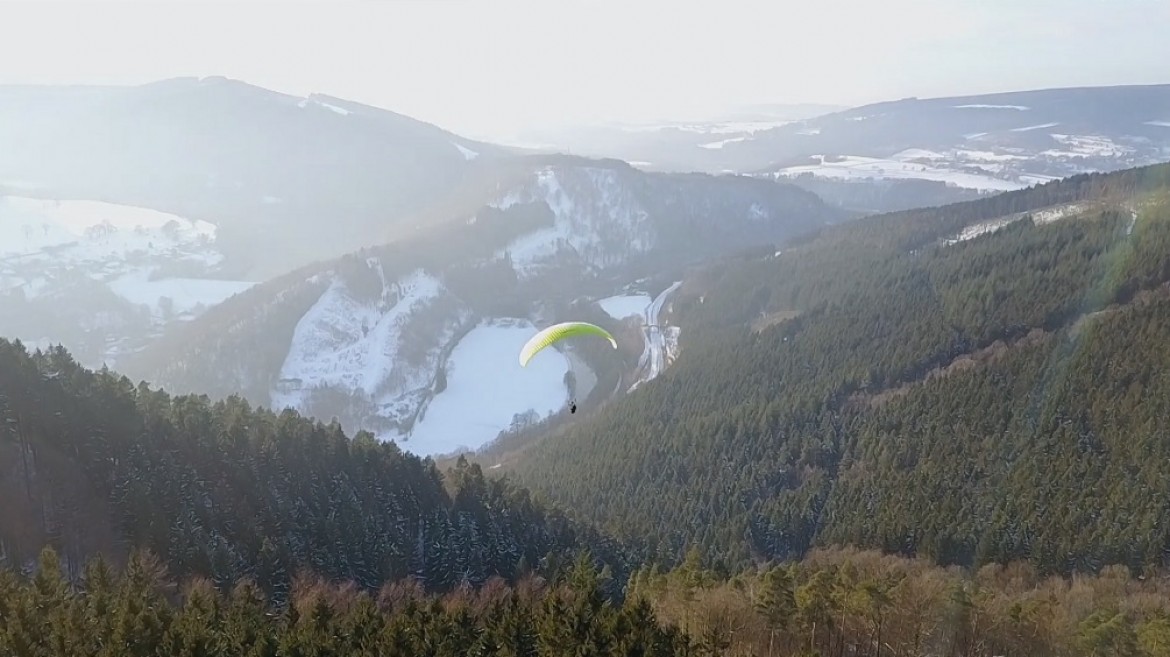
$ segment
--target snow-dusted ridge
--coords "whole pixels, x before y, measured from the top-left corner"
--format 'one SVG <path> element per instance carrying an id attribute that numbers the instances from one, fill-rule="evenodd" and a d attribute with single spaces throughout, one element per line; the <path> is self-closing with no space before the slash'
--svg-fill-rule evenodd
<path id="1" fill-rule="evenodd" d="M 624 183 L 619 172 L 613 169 L 587 167 L 576 169 L 546 167 L 538 172 L 531 183 L 508 193 L 490 205 L 499 209 L 506 209 L 517 203 L 544 201 L 554 213 L 554 225 L 519 237 L 497 252 L 497 257 L 509 256 L 518 274 L 526 279 L 540 274 L 543 266 L 566 252 L 580 259 L 590 268 L 600 268 L 620 263 L 629 254 L 644 253 L 654 245 L 654 229 L 649 220 L 649 214 Z"/>

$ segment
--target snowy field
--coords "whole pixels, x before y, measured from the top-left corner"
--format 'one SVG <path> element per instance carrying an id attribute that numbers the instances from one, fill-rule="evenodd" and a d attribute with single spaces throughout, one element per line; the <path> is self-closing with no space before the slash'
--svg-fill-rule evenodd
<path id="1" fill-rule="evenodd" d="M 1009 109 L 1021 111 L 1026 111 L 1030 109 L 1028 106 L 1010 105 L 979 104 L 968 104 L 964 105 L 952 106 L 958 109 Z"/>
<path id="2" fill-rule="evenodd" d="M 184 278 L 168 278 L 149 281 L 149 271 L 137 270 L 109 282 L 110 288 L 121 297 L 132 303 L 150 307 L 152 315 L 162 316 L 163 299 L 170 299 L 170 311 L 176 314 L 188 313 L 197 310 L 199 306 L 208 308 L 250 288 L 257 283 L 240 281 Z"/>
<path id="3" fill-rule="evenodd" d="M 461 339 L 450 356 L 451 371 L 447 380 L 447 388 L 433 399 L 427 408 L 423 420 L 416 425 L 408 439 L 397 439 L 404 450 L 423 456 L 449 453 L 462 448 L 474 450 L 494 439 L 511 425 L 514 416 L 533 409 L 542 419 L 566 406 L 568 392 L 563 379 L 570 366 L 567 357 L 553 346 L 537 354 L 525 368 L 519 365 L 517 356 L 525 342 L 538 330 L 525 320 L 483 322 Z"/>
<path id="4" fill-rule="evenodd" d="M 169 298 L 172 312 L 180 314 L 217 304 L 255 284 L 251 282 L 184 277 L 149 280 L 160 263 L 187 260 L 211 267 L 223 258 L 213 247 L 216 230 L 215 225 L 145 208 L 88 200 L 50 200 L 10 196 L 0 197 L 0 291 L 20 287 L 29 299 L 52 291 L 56 280 L 67 285 L 75 266 L 92 279 L 105 282 L 115 294 L 134 304 L 148 306 L 158 319 L 163 298 Z"/>
<path id="5" fill-rule="evenodd" d="M 27 256 L 44 253 L 46 249 L 57 247 L 53 254 L 54 261 L 64 259 L 74 262 L 92 262 L 137 252 L 156 252 L 177 247 L 182 244 L 214 239 L 216 226 L 202 221 L 192 221 L 175 215 L 144 208 L 87 200 L 48 200 L 11 196 L 0 196 L 0 256 Z"/>
<path id="6" fill-rule="evenodd" d="M 1051 137 L 1062 145 L 1065 149 L 1051 149 L 1040 154 L 1052 157 L 1069 158 L 1104 157 L 1115 157 L 1134 152 L 1132 148 L 1118 144 L 1106 137 L 1093 135 L 1071 135 L 1052 133 Z"/>
<path id="7" fill-rule="evenodd" d="M 120 354 L 138 349 L 169 321 L 189 320 L 199 312 L 253 286 L 253 282 L 215 279 L 215 268 L 225 258 L 215 245 L 216 225 L 148 208 L 94 200 L 57 200 L 5 195 L 0 196 L 0 294 L 16 293 L 32 304 L 27 325 L 17 329 L 38 339 L 37 343 L 61 341 L 66 333 L 56 321 L 54 307 L 103 298 L 82 330 L 91 335 L 90 346 L 64 343 L 88 367 L 116 361 Z M 95 282 L 133 306 L 146 307 L 148 314 L 131 310 L 124 304 L 93 290 Z M 171 272 L 173 277 L 151 278 Z"/>
<path id="8" fill-rule="evenodd" d="M 846 180 L 885 179 L 914 179 L 938 181 L 958 187 L 986 191 L 1011 191 L 1028 186 L 1018 182 L 994 177 L 950 170 L 910 160 L 923 158 L 920 151 L 905 159 L 889 159 L 855 156 L 844 156 L 836 161 L 828 161 L 822 156 L 820 164 L 789 167 L 777 172 L 777 177 L 795 177 L 806 173 L 819 177 Z"/>
<path id="9" fill-rule="evenodd" d="M 621 320 L 633 316 L 644 316 L 646 310 L 650 305 L 652 301 L 648 295 L 639 294 L 637 295 L 626 295 L 612 296 L 598 301 L 603 311 L 615 319 Z"/>

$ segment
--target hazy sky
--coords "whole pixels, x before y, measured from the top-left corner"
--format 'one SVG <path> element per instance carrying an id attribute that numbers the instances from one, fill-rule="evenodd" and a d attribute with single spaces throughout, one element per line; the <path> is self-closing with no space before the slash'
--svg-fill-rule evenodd
<path id="1" fill-rule="evenodd" d="M 913 95 L 922 97 L 1058 86 L 1170 83 L 1170 0 L 774 0 L 770 1 L 610 0 L 372 0 L 367 2 L 264 0 L 205 2 L 158 0 L 131 2 L 28 0 L 0 3 L 0 83 L 140 83 L 182 75 L 222 75 L 293 94 L 320 92 L 385 107 L 476 137 L 507 133 L 519 126 L 610 119 L 688 118 L 743 104 L 812 102 L 851 105 Z"/>

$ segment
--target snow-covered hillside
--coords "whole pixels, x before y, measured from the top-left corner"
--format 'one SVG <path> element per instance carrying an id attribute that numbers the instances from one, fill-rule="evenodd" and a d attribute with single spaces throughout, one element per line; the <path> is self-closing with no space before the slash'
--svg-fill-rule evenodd
<path id="1" fill-rule="evenodd" d="M 1034 224 L 1041 225 L 1080 215 L 1090 208 L 1089 204 L 1083 203 L 1070 203 L 1054 206 L 1031 212 L 1022 212 L 970 225 L 966 227 L 958 234 L 943 241 L 944 245 L 949 246 L 994 232 L 1026 217 L 1030 216 Z"/>
<path id="2" fill-rule="evenodd" d="M 525 341 L 538 329 L 526 318 L 475 318 L 469 308 L 435 275 L 418 269 L 395 280 L 387 279 L 380 261 L 371 257 L 366 264 L 379 275 L 379 294 L 359 293 L 336 272 L 327 274 L 331 280 L 322 295 L 298 321 L 278 379 L 270 393 L 272 408 L 290 408 L 325 419 L 336 416 L 348 431 L 368 430 L 381 440 L 394 440 L 407 450 L 423 456 L 449 453 L 457 449 L 477 449 L 500 435 L 564 409 L 568 400 L 564 374 L 572 369 L 577 376 L 592 377 L 587 366 L 555 348 L 544 352 L 524 369 L 518 365 L 516 355 Z"/>
<path id="3" fill-rule="evenodd" d="M 520 277 L 532 277 L 541 274 L 544 265 L 569 253 L 591 272 L 623 263 L 631 256 L 646 252 L 654 245 L 655 228 L 647 211 L 621 171 L 615 169 L 548 167 L 537 172 L 531 182 L 511 191 L 490 206 L 504 211 L 517 203 L 545 202 L 553 212 L 554 224 L 516 238 L 496 253 L 501 257 L 507 254 Z"/>
<path id="4" fill-rule="evenodd" d="M 114 361 L 121 352 L 140 347 L 144 338 L 157 332 L 170 321 L 192 319 L 205 309 L 252 286 L 252 282 L 216 279 L 213 274 L 224 256 L 216 248 L 216 226 L 145 208 L 88 200 L 57 200 L 0 195 L 0 302 L 13 311 L 0 314 L 0 335 L 19 338 L 37 347 L 63 342 L 88 366 Z M 79 331 L 89 338 L 82 346 L 68 338 Z M 77 317 L 74 312 L 89 311 Z"/>
<path id="5" fill-rule="evenodd" d="M 807 120 L 759 134 L 723 149 L 728 157 L 735 155 L 762 166 L 765 159 L 773 163 L 764 168 L 773 175 L 787 177 L 805 175 L 841 181 L 914 179 L 944 182 L 952 187 L 988 191 L 1016 189 L 1080 173 L 1115 170 L 1170 160 L 1170 131 L 1158 126 L 1170 108 L 1170 84 L 1141 87 L 1112 87 L 1042 90 L 960 98 L 910 99 L 861 107 Z"/>
<path id="6" fill-rule="evenodd" d="M 274 408 L 288 407 L 317 415 L 327 414 L 341 396 L 349 400 L 334 411 L 348 428 L 370 430 L 383 437 L 398 435 L 400 427 L 408 426 L 430 392 L 445 349 L 469 319 L 470 311 L 450 295 L 438 278 L 419 270 L 397 280 L 386 280 L 380 261 L 371 258 L 368 264 L 379 276 L 378 295 L 362 299 L 338 276 L 297 324 L 278 379 L 270 395 Z M 424 333 L 411 325 L 419 321 L 428 323 Z"/>
<path id="7" fill-rule="evenodd" d="M 840 220 L 845 216 L 826 207 L 817 197 L 792 185 L 760 184 L 767 181 L 746 176 L 726 176 L 649 174 L 624 165 L 571 158 L 561 163 L 541 166 L 522 182 L 499 193 L 487 207 L 500 212 L 522 205 L 547 207 L 551 220 L 511 237 L 495 251 L 495 258 L 507 258 L 522 281 L 541 278 L 552 268 L 572 268 L 581 276 L 596 276 L 637 261 L 668 254 L 684 259 L 697 258 L 784 238 L 796 232 Z M 479 217 L 472 217 L 467 224 L 475 225 Z"/>

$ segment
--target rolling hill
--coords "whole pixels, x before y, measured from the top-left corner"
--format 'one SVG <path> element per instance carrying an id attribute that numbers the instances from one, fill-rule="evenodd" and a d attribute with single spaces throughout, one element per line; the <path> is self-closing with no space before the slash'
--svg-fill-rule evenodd
<path id="1" fill-rule="evenodd" d="M 607 142 L 566 133 L 556 145 L 583 154 L 593 154 L 598 143 L 647 169 L 747 173 L 788 178 L 837 205 L 866 212 L 882 212 L 958 202 L 1085 172 L 1116 170 L 1170 160 L 1170 85 L 1046 89 L 958 97 L 893 100 L 746 129 L 701 143 L 676 144 L 676 132 L 684 127 L 610 135 Z"/>
<path id="2" fill-rule="evenodd" d="M 335 416 L 347 430 L 365 429 L 419 454 L 445 453 L 461 446 L 477 447 L 503 433 L 561 413 L 570 394 L 566 387 L 569 377 L 581 382 L 577 393 L 587 407 L 608 394 L 643 353 L 641 331 L 592 302 L 633 287 L 657 293 L 669 285 L 654 283 L 692 263 L 750 246 L 783 241 L 848 217 L 794 186 L 744 177 L 642 173 L 621 162 L 540 156 L 521 159 L 523 173 L 484 205 L 422 235 L 301 269 L 248 290 L 175 329 L 119 366 L 129 374 L 180 392 L 199 392 L 220 398 L 239 392 L 256 404 L 295 408 L 324 420 Z M 591 317 L 629 335 L 626 349 L 616 355 L 588 347 L 565 354 L 552 350 L 522 371 L 514 356 L 535 325 L 570 314 Z"/>
<path id="3" fill-rule="evenodd" d="M 135 87 L 0 87 L 0 193 L 61 200 L 94 200 L 148 208 L 214 224 L 219 228 L 218 242 L 235 274 L 259 281 L 307 263 L 386 241 L 474 179 L 475 173 L 509 151 L 473 141 L 392 112 L 325 96 L 294 97 L 224 78 L 177 78 Z"/>

